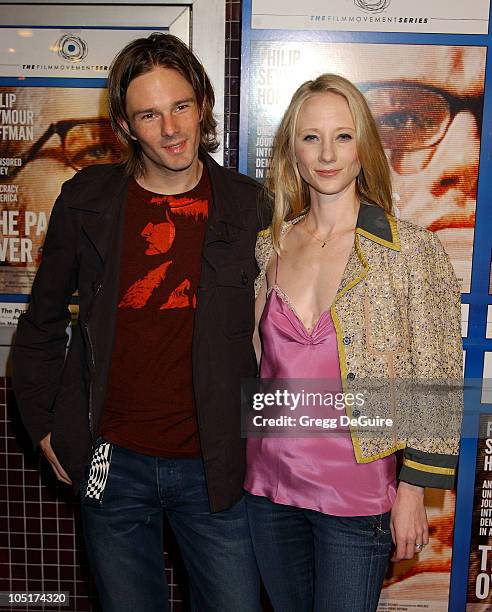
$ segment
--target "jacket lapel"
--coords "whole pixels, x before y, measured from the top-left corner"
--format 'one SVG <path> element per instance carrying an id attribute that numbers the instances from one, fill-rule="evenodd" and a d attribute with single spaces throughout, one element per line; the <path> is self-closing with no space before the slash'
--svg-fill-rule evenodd
<path id="1" fill-rule="evenodd" d="M 104 264 L 110 254 L 114 254 L 114 247 L 112 243 L 115 231 L 121 233 L 123 215 L 119 214 L 125 201 L 128 187 L 128 178 L 120 168 L 112 167 L 104 178 L 107 188 L 107 195 L 106 199 L 101 198 L 101 182 L 96 187 L 91 183 L 83 186 L 76 203 L 71 207 L 93 213 L 83 224 L 82 229 Z M 210 204 L 209 215 L 205 235 L 203 254 L 215 268 L 220 262 L 210 262 L 210 253 L 206 246 L 216 241 L 231 242 L 237 240 L 239 232 L 244 226 L 244 222 L 235 192 L 236 186 L 223 169 L 207 153 L 199 155 L 209 172 L 212 189 L 212 200 Z"/>
<path id="2" fill-rule="evenodd" d="M 88 239 L 94 247 L 103 263 L 105 263 L 109 252 L 114 252 L 111 247 L 112 240 L 115 230 L 116 219 L 121 218 L 119 215 L 122 206 L 126 200 L 126 194 L 128 186 L 128 179 L 121 171 L 116 171 L 107 178 L 107 197 L 104 199 L 95 195 L 94 199 L 90 198 L 92 193 L 88 192 L 86 200 L 83 196 L 78 199 L 79 203 L 76 207 L 82 210 L 90 211 L 94 213 L 83 223 L 82 228 Z"/>
<path id="3" fill-rule="evenodd" d="M 400 243 L 395 219 L 384 211 L 381 207 L 364 203 L 361 203 L 357 221 L 354 246 L 350 254 L 337 294 L 335 298 L 335 302 L 348 291 L 358 284 L 367 274 L 369 270 L 369 266 L 362 249 L 361 245 L 360 236 L 361 236 L 383 247 L 399 251 L 400 249 Z"/>
<path id="4" fill-rule="evenodd" d="M 354 246 L 351 251 L 336 295 L 334 299 L 334 303 L 348 291 L 360 282 L 366 276 L 369 269 L 368 265 L 361 250 L 357 233 L 356 232 Z"/>

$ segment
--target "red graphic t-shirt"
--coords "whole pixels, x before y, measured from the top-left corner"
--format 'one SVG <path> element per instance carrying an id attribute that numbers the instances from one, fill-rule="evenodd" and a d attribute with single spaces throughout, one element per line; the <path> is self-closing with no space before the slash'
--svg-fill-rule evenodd
<path id="1" fill-rule="evenodd" d="M 199 281 L 202 248 L 211 194 L 208 176 L 205 167 L 198 185 L 186 194 L 162 195 L 143 190 L 134 180 L 130 181 L 126 206 L 120 273 L 120 289 L 114 346 L 105 409 L 100 432 L 107 440 L 144 454 L 169 457 L 199 456 L 200 450 L 193 395 L 191 350 L 197 285 Z"/>

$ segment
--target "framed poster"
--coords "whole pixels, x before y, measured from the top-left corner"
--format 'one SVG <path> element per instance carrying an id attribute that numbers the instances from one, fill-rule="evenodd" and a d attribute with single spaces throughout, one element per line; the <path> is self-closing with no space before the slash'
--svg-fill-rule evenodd
<path id="1" fill-rule="evenodd" d="M 314 0 L 299 3 L 292 0 L 248 0 L 243 3 L 242 61 L 239 170 L 262 182 L 267 177 L 277 126 L 297 86 L 324 73 L 338 73 L 355 83 L 365 95 L 378 124 L 391 171 L 395 215 L 437 233 L 461 282 L 464 368 L 469 387 L 465 390 L 465 411 L 457 493 L 429 492 L 426 501 L 431 533 L 431 544 L 414 560 L 391 567 L 380 602 L 380 610 L 430 610 L 465 609 L 466 603 L 473 499 L 480 414 L 491 410 L 481 398 L 484 353 L 492 350 L 491 340 L 486 336 L 487 306 L 492 305 L 492 296 L 489 292 L 492 231 L 489 197 L 492 186 L 492 77 L 489 73 L 488 56 L 492 40 L 489 33 L 490 1 L 482 0 L 466 5 L 461 3 L 390 0 L 336 0 L 330 3 Z M 453 532 L 454 516 L 458 517 L 460 529 Z"/>

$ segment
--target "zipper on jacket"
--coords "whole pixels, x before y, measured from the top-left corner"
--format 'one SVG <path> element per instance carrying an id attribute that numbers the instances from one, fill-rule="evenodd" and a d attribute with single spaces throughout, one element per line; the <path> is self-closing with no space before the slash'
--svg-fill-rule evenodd
<path id="1" fill-rule="evenodd" d="M 88 418 L 88 422 L 90 434 L 92 445 L 94 445 L 94 440 L 95 438 L 93 430 L 92 408 L 92 394 L 93 396 L 92 389 L 92 380 L 89 384 L 89 403 Z"/>
<path id="2" fill-rule="evenodd" d="M 88 414 L 89 428 L 92 441 L 94 443 L 93 421 L 92 417 L 93 401 L 93 380 L 92 382 L 93 374 L 89 384 L 89 407 Z M 84 327 L 86 331 L 87 337 L 89 343 L 91 362 L 94 372 L 95 370 L 95 364 L 94 349 L 92 341 L 88 322 L 84 322 Z"/>
<path id="3" fill-rule="evenodd" d="M 95 368 L 94 348 L 93 345 L 90 334 L 89 326 L 88 322 L 85 322 L 84 325 L 86 332 L 89 344 L 91 360 L 92 367 Z"/>
<path id="4" fill-rule="evenodd" d="M 100 291 L 102 287 L 102 283 L 100 281 L 95 288 L 93 295 L 93 298 L 95 298 L 98 294 Z"/>
<path id="5" fill-rule="evenodd" d="M 92 444 L 94 444 L 94 438 L 95 436 L 93 418 L 92 420 L 93 396 L 93 378 L 94 374 L 93 372 L 89 385 L 89 410 L 88 414 L 89 420 L 89 431 L 91 436 Z M 89 340 L 89 347 L 91 355 L 91 362 L 93 371 L 95 372 L 96 368 L 96 361 L 94 349 L 94 345 L 92 342 L 91 334 L 88 321 L 85 321 L 84 326 L 88 342 Z M 92 297 L 91 306 L 87 316 L 90 317 L 90 313 L 92 310 L 92 304 L 100 291 L 101 291 L 102 283 L 100 282 L 95 285 Z"/>
<path id="6" fill-rule="evenodd" d="M 92 441 L 94 443 L 95 432 L 93 430 L 93 417 L 92 413 L 93 407 L 93 375 L 91 378 L 89 385 L 89 407 L 88 414 L 89 428 Z M 86 321 L 84 325 L 86 332 L 90 350 L 91 363 L 94 371 L 95 371 L 95 357 L 94 346 L 92 341 L 89 327 L 89 323 Z M 93 296 L 92 301 L 97 297 L 102 287 L 102 282 L 98 282 L 93 284 Z M 92 310 L 92 303 L 91 301 L 91 306 L 90 310 Z"/>

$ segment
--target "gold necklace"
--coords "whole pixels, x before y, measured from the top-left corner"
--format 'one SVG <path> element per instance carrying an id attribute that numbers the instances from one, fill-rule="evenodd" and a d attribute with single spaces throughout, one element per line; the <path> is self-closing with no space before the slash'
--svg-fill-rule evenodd
<path id="1" fill-rule="evenodd" d="M 326 246 L 327 242 L 331 240 L 331 239 L 336 236 L 330 236 L 329 238 L 325 239 L 324 240 L 318 237 L 314 232 L 310 230 L 306 227 L 303 227 L 301 224 L 300 229 L 302 229 L 309 234 L 319 242 L 321 243 L 321 248 L 323 248 Z"/>
<path id="2" fill-rule="evenodd" d="M 332 235 L 325 239 L 322 239 L 317 236 L 314 232 L 306 227 L 302 227 L 304 226 L 302 225 L 297 226 L 302 230 L 309 234 L 319 242 L 321 243 L 321 248 L 324 248 L 329 241 L 341 235 L 343 233 L 337 233 Z"/>

